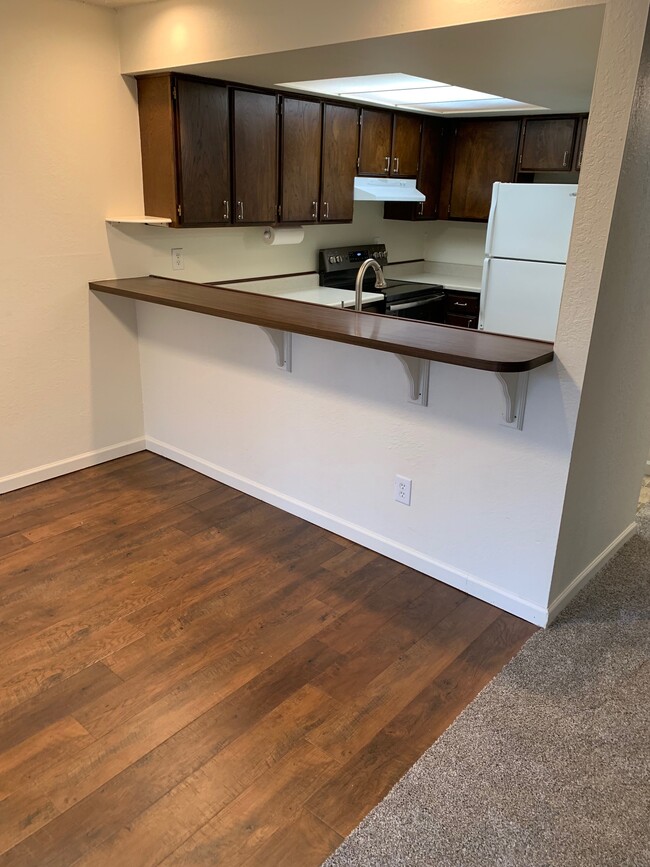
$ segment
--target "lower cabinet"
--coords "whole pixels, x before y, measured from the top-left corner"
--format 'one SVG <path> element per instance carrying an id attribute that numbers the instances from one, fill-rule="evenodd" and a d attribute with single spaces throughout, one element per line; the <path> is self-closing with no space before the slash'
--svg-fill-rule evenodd
<path id="1" fill-rule="evenodd" d="M 480 296 L 476 293 L 465 293 L 458 291 L 446 290 L 446 309 L 445 324 L 460 327 L 473 328 L 477 330 L 480 304 Z"/>

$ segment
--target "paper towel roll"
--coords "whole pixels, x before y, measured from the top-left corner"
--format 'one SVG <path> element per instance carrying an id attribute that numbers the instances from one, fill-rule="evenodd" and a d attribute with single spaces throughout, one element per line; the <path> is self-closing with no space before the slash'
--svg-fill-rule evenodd
<path id="1" fill-rule="evenodd" d="M 304 229 L 301 227 L 276 229 L 269 227 L 264 229 L 263 235 L 264 243 L 273 246 L 298 244 L 302 242 L 304 238 Z"/>

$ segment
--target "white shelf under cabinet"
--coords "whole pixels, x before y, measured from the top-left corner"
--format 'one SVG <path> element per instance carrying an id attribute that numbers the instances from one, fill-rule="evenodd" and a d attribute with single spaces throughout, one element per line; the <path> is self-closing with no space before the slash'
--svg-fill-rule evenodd
<path id="1" fill-rule="evenodd" d="M 172 220 L 169 218 L 150 216 L 124 216 L 120 217 L 107 217 L 105 221 L 112 224 L 137 224 L 164 227 L 171 224 Z"/>

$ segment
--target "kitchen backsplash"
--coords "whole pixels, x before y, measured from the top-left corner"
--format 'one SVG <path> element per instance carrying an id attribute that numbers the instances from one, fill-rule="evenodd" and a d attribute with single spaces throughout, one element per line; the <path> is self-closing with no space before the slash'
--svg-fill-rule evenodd
<path id="1" fill-rule="evenodd" d="M 318 249 L 378 240 L 386 244 L 391 261 L 421 259 L 470 265 L 482 265 L 486 226 L 481 224 L 434 222 L 404 222 L 383 219 L 383 203 L 356 202 L 353 224 L 306 226 L 303 243 L 290 246 L 267 246 L 263 240 L 263 227 L 173 230 L 140 226 L 124 228 L 108 227 L 109 239 L 118 276 L 131 276 L 135 273 L 147 273 L 193 281 L 226 281 L 235 279 L 316 270 Z M 171 248 L 183 249 L 184 269 L 173 271 Z"/>
<path id="2" fill-rule="evenodd" d="M 485 252 L 487 225 L 482 223 L 459 222 L 449 221 L 436 221 L 429 224 L 430 232 L 425 241 L 424 258 L 429 261 L 477 266 L 482 266 Z"/>

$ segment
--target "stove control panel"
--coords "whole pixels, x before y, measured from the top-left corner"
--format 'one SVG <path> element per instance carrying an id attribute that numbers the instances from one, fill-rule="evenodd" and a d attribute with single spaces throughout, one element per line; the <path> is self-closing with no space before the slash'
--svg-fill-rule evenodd
<path id="1" fill-rule="evenodd" d="M 372 244 L 360 246 L 327 249 L 319 251 L 319 272 L 324 273 L 330 273 L 340 271 L 357 270 L 366 259 L 373 258 L 382 265 L 387 265 L 387 251 L 384 244 Z"/>

